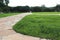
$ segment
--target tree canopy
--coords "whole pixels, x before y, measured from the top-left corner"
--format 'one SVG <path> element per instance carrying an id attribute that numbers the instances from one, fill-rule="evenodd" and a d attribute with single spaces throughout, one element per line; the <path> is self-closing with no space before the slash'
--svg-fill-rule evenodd
<path id="1" fill-rule="evenodd" d="M 12 7 L 8 6 L 9 2 L 9 0 L 4 0 L 0 0 L 0 12 L 30 12 L 28 11 L 37 12 L 60 12 L 60 4 L 59 4 L 54 7 L 48 7 L 50 8 L 46 7 L 44 6 L 46 5 L 32 7 L 26 6 L 20 6 Z M 3 2 L 5 1 L 5 3 Z"/>
<path id="2" fill-rule="evenodd" d="M 5 0 L 5 3 L 7 7 L 9 3 L 9 0 Z"/>

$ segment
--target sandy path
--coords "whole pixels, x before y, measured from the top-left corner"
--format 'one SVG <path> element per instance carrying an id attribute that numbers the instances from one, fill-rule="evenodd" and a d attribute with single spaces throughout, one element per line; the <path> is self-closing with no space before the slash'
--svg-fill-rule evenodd
<path id="1" fill-rule="evenodd" d="M 17 22 L 23 18 L 24 17 L 31 14 L 32 13 L 24 13 L 20 14 L 12 16 L 1 18 L 0 19 L 0 40 L 39 40 L 39 38 L 28 36 L 17 33 L 13 30 L 12 31 L 12 26 L 16 24 L 16 22 Z M 45 39 L 44 38 L 44 40 L 45 40 Z"/>

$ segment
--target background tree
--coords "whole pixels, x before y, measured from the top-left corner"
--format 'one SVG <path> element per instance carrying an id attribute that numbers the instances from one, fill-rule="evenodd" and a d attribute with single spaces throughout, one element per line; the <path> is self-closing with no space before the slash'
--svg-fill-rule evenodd
<path id="1" fill-rule="evenodd" d="M 3 2 L 4 2 L 4 0 L 0 0 L 0 13 L 4 11 L 3 10 L 5 6 Z"/>
<path id="2" fill-rule="evenodd" d="M 54 7 L 45 7 L 45 5 L 32 7 L 26 6 L 22 6 L 10 7 L 8 6 L 9 2 L 9 0 L 0 0 L 0 13 L 3 12 L 31 12 L 29 11 L 36 12 L 60 12 L 60 5 L 59 4 Z"/>
<path id="3" fill-rule="evenodd" d="M 60 5 L 58 4 L 57 6 L 56 4 L 55 11 L 60 12 Z"/>
<path id="4" fill-rule="evenodd" d="M 0 0 L 0 3 L 3 3 L 3 0 Z"/>
<path id="5" fill-rule="evenodd" d="M 5 3 L 7 7 L 9 3 L 9 0 L 5 0 Z"/>
<path id="6" fill-rule="evenodd" d="M 5 3 L 4 12 L 9 12 L 9 8 L 8 3 L 9 5 L 9 0 L 3 0 L 5 1 L 4 5 Z"/>
<path id="7" fill-rule="evenodd" d="M 46 8 L 45 5 L 42 5 L 41 8 L 42 13 Z"/>
<path id="8" fill-rule="evenodd" d="M 41 12 L 41 7 L 35 6 L 37 7 L 31 7 L 31 11 L 34 12 Z"/>

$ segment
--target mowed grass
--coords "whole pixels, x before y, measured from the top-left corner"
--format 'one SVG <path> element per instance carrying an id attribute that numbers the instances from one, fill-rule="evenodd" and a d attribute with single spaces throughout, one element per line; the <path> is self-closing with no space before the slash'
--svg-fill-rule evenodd
<path id="1" fill-rule="evenodd" d="M 20 13 L 2 13 L 1 15 L 0 13 L 0 18 L 10 16 L 15 15 Z"/>
<path id="2" fill-rule="evenodd" d="M 54 40 L 60 40 L 60 16 L 58 15 L 37 15 L 33 14 L 28 16 L 27 16 L 20 21 L 15 25 L 14 26 L 13 28 L 16 32 L 21 33 L 23 34 L 32 36 L 37 37 L 49 39 Z"/>
<path id="3" fill-rule="evenodd" d="M 60 12 L 33 12 L 34 15 L 50 15 L 48 14 L 53 15 L 60 14 Z"/>

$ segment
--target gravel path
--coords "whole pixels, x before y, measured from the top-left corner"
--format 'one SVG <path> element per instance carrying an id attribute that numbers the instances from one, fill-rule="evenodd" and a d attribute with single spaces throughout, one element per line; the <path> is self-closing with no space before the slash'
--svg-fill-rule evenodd
<path id="1" fill-rule="evenodd" d="M 24 13 L 20 14 L 12 16 L 1 18 L 0 19 L 0 40 L 40 40 L 40 38 L 33 37 L 24 35 L 17 33 L 13 30 L 12 31 L 12 26 L 16 24 L 16 22 L 17 22 L 27 15 L 30 15 L 32 13 Z M 44 40 L 46 39 L 41 39 Z"/>

